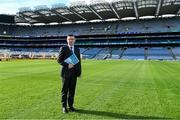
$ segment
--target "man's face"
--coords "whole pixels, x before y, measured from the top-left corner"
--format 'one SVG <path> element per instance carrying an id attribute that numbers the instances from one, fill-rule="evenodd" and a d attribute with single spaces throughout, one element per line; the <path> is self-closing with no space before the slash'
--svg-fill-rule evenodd
<path id="1" fill-rule="evenodd" d="M 73 36 L 67 36 L 67 41 L 68 45 L 73 46 L 75 42 L 75 37 Z"/>

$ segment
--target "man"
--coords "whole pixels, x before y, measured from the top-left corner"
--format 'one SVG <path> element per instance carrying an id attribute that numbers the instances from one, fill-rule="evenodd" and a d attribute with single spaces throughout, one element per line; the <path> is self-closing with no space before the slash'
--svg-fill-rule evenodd
<path id="1" fill-rule="evenodd" d="M 68 112 L 67 107 L 67 101 L 69 106 L 69 111 L 74 112 L 75 110 L 74 105 L 73 107 L 75 91 L 77 78 L 81 76 L 81 63 L 80 52 L 79 48 L 78 48 L 74 46 L 75 42 L 75 36 L 73 35 L 68 35 L 67 37 L 67 41 L 68 45 L 66 46 L 61 47 L 59 53 L 58 58 L 57 60 L 60 65 L 62 65 L 61 75 L 62 79 L 62 92 L 61 90 L 62 97 L 61 103 L 62 101 L 62 109 L 63 113 L 67 113 Z M 64 61 L 65 60 L 70 56 L 73 54 L 75 54 L 79 61 L 78 63 L 74 65 L 75 64 L 69 64 Z"/>

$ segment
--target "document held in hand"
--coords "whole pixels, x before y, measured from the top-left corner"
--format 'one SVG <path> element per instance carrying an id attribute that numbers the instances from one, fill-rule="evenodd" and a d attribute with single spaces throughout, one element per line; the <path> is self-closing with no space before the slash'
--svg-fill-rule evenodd
<path id="1" fill-rule="evenodd" d="M 75 54 L 73 53 L 71 56 L 64 60 L 65 63 L 66 61 L 66 63 L 75 65 L 76 64 L 80 61 L 79 60 Z"/>

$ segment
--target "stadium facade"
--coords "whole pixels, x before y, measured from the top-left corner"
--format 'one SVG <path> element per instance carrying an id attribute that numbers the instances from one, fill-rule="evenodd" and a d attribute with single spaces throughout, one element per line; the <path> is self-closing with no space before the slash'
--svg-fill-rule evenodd
<path id="1" fill-rule="evenodd" d="M 84 2 L 80 2 L 73 3 L 68 7 L 62 4 L 56 4 L 49 8 L 46 6 L 38 6 L 33 9 L 27 8 L 21 8 L 15 16 L 1 15 L 0 34 L 0 58 L 56 58 L 57 56 L 59 47 L 66 44 L 66 35 L 70 34 L 74 34 L 77 39 L 76 45 L 80 47 L 82 56 L 85 59 L 115 59 L 156 60 L 180 60 L 180 16 L 179 18 L 180 10 L 180 0 L 120 0 L 109 3 L 104 1 L 95 1 L 88 5 Z M 26 25 L 21 25 L 18 23 L 26 23 Z M 134 18 L 132 19 L 126 19 L 128 18 Z"/>

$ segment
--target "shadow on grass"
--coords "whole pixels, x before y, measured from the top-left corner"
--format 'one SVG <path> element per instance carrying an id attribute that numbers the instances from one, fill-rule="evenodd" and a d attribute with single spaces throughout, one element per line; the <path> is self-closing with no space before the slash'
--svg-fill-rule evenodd
<path id="1" fill-rule="evenodd" d="M 128 115 L 117 113 L 108 112 L 102 111 L 88 110 L 78 109 L 77 112 L 78 113 L 86 114 L 99 116 L 110 117 L 118 119 L 172 119 L 170 118 L 157 117 L 149 116 L 144 116 L 132 115 Z"/>

